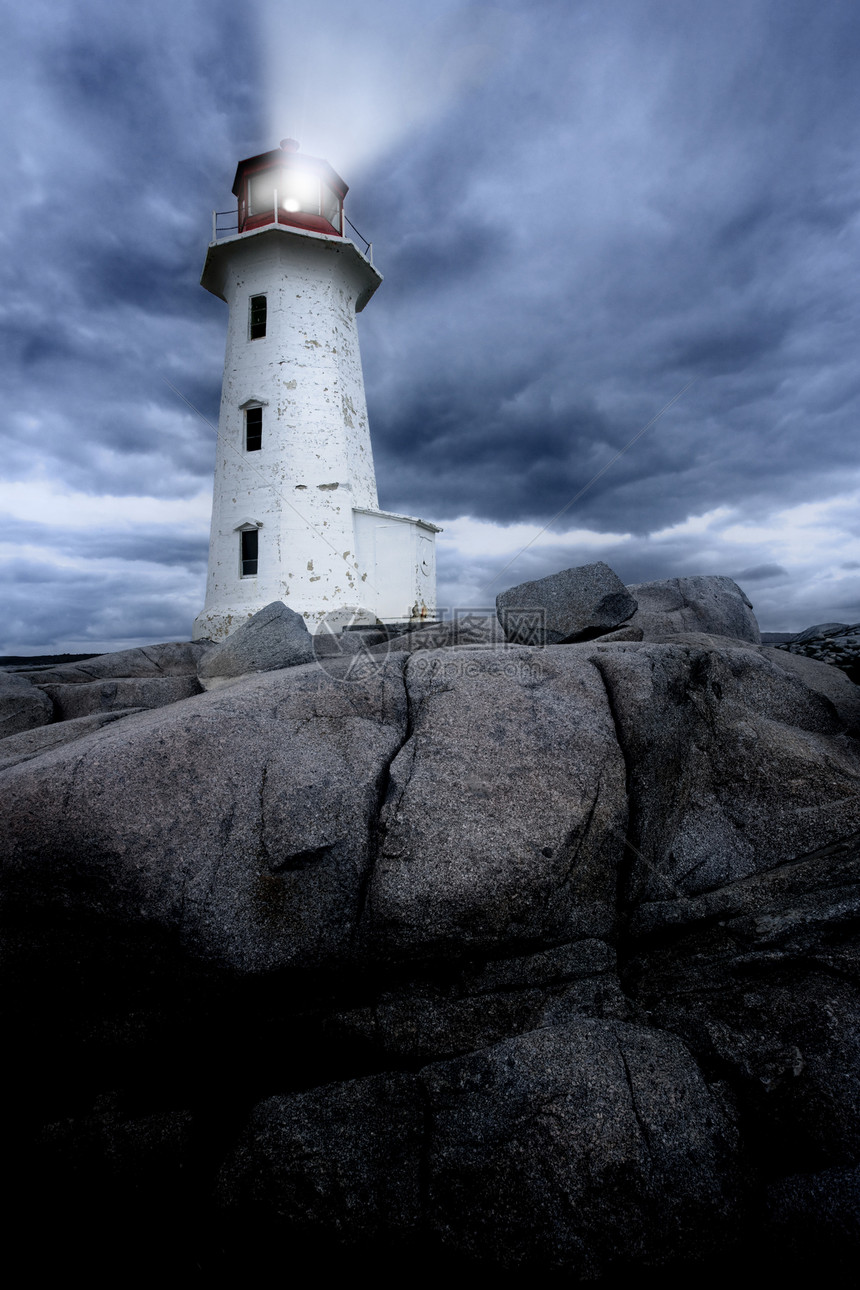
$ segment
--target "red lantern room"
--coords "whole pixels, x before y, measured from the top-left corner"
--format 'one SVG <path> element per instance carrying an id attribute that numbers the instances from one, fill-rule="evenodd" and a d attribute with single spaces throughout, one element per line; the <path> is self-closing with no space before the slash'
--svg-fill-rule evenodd
<path id="1" fill-rule="evenodd" d="M 287 138 L 278 148 L 239 162 L 232 190 L 238 201 L 238 232 L 242 233 L 273 223 L 277 223 L 330 235 L 343 236 L 343 201 L 349 188 L 325 160 L 298 154 L 299 143 Z"/>

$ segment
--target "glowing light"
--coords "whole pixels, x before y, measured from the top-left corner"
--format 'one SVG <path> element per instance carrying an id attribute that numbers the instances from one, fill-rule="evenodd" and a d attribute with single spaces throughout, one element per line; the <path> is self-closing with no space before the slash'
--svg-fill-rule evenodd
<path id="1" fill-rule="evenodd" d="M 288 212 L 301 212 L 319 214 L 320 208 L 320 183 L 315 175 L 303 172 L 296 167 L 280 172 L 278 178 L 278 192 L 284 194 L 280 204 Z"/>

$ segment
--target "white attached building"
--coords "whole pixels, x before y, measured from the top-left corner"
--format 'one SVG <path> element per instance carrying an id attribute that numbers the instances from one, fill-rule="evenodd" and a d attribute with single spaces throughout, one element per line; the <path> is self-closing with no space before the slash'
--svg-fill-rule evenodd
<path id="1" fill-rule="evenodd" d="M 360 609 L 358 620 L 401 624 L 435 617 L 435 524 L 379 510 L 355 317 L 383 281 L 368 256 L 344 236 L 343 207 L 347 186 L 325 161 L 299 155 L 292 140 L 280 148 L 239 163 L 233 188 L 238 200 L 238 231 L 222 237 L 214 226 L 201 284 L 229 305 L 229 316 L 216 462 L 206 602 L 194 625 L 193 638 L 223 639 L 265 605 L 279 599 L 304 616 L 312 632 L 334 611 Z"/>

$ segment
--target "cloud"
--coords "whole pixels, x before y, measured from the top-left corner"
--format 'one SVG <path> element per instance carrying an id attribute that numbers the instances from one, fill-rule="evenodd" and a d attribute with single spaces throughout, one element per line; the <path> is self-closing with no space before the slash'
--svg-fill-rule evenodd
<path id="1" fill-rule="evenodd" d="M 773 563 L 754 566 L 740 571 L 732 575 L 736 581 L 746 583 L 761 581 L 784 580 L 790 578 L 789 571 L 781 565 Z"/>
<path id="2" fill-rule="evenodd" d="M 564 532 L 551 532 L 527 525 L 505 526 L 463 518 L 453 521 L 439 538 L 440 603 L 446 606 L 492 606 L 497 594 L 508 587 L 561 569 L 603 560 L 628 584 L 680 576 L 729 574 L 748 592 L 763 630 L 799 630 L 821 618 L 829 604 L 853 620 L 860 620 L 860 561 L 843 561 L 837 557 L 850 551 L 860 554 L 860 475 L 853 490 L 822 504 L 778 509 L 760 516 L 754 524 L 744 520 L 734 508 L 719 508 L 652 534 L 644 541 L 631 532 L 606 534 L 576 527 Z M 739 567 L 738 558 L 761 552 L 781 558 Z"/>
<path id="3" fill-rule="evenodd" d="M 762 619 L 775 629 L 859 613 L 854 513 L 858 475 L 856 341 L 860 292 L 860 169 L 854 136 L 860 109 L 860 14 L 851 6 L 802 0 L 728 0 L 720 6 L 679 6 L 674 1 L 502 0 L 494 4 L 370 0 L 361 10 L 337 0 L 322 12 L 274 1 L 238 7 L 219 0 L 133 5 L 84 0 L 72 10 L 37 0 L 11 13 L 0 61 L 7 200 L 0 239 L 0 361 L 7 412 L 1 423 L 10 639 L 38 649 L 172 635 L 200 609 L 205 501 L 211 482 L 220 388 L 226 309 L 197 285 L 213 209 L 227 209 L 235 163 L 294 133 L 307 151 L 327 156 L 351 185 L 346 212 L 371 240 L 385 283 L 359 321 L 381 504 L 446 524 L 439 552 L 442 597 L 475 596 L 534 531 L 550 522 L 693 377 L 695 383 L 511 566 L 512 579 L 603 557 L 627 579 L 746 569 Z M 166 384 L 165 377 L 203 413 L 198 418 Z"/>

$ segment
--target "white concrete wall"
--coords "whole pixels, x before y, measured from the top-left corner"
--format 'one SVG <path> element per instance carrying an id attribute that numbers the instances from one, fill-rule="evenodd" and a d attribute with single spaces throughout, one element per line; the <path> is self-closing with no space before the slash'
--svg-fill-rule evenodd
<path id="1" fill-rule="evenodd" d="M 211 244 L 202 284 L 229 303 L 229 317 L 216 464 L 206 603 L 194 626 L 194 638 L 222 639 L 264 605 L 279 598 L 304 615 L 312 631 L 332 608 L 360 605 L 381 619 L 408 617 L 414 604 L 435 608 L 435 579 L 418 578 L 417 537 L 404 544 L 404 534 L 417 524 L 403 517 L 384 517 L 388 527 L 357 549 L 353 511 L 377 512 L 378 504 L 355 317 L 382 279 L 351 242 L 274 226 Z M 239 530 L 247 522 L 259 527 L 259 565 L 256 577 L 241 577 Z M 251 400 L 263 403 L 262 449 L 245 451 L 243 405 Z M 256 294 L 267 297 L 266 337 L 249 340 L 249 299 Z M 423 526 L 424 541 L 434 538 L 434 526 Z"/>
<path id="2" fill-rule="evenodd" d="M 377 615 L 383 622 L 400 622 L 434 617 L 435 608 L 435 539 L 436 527 L 420 520 L 379 511 L 355 511 L 356 549 L 360 568 L 367 571 L 370 599 Z"/>

